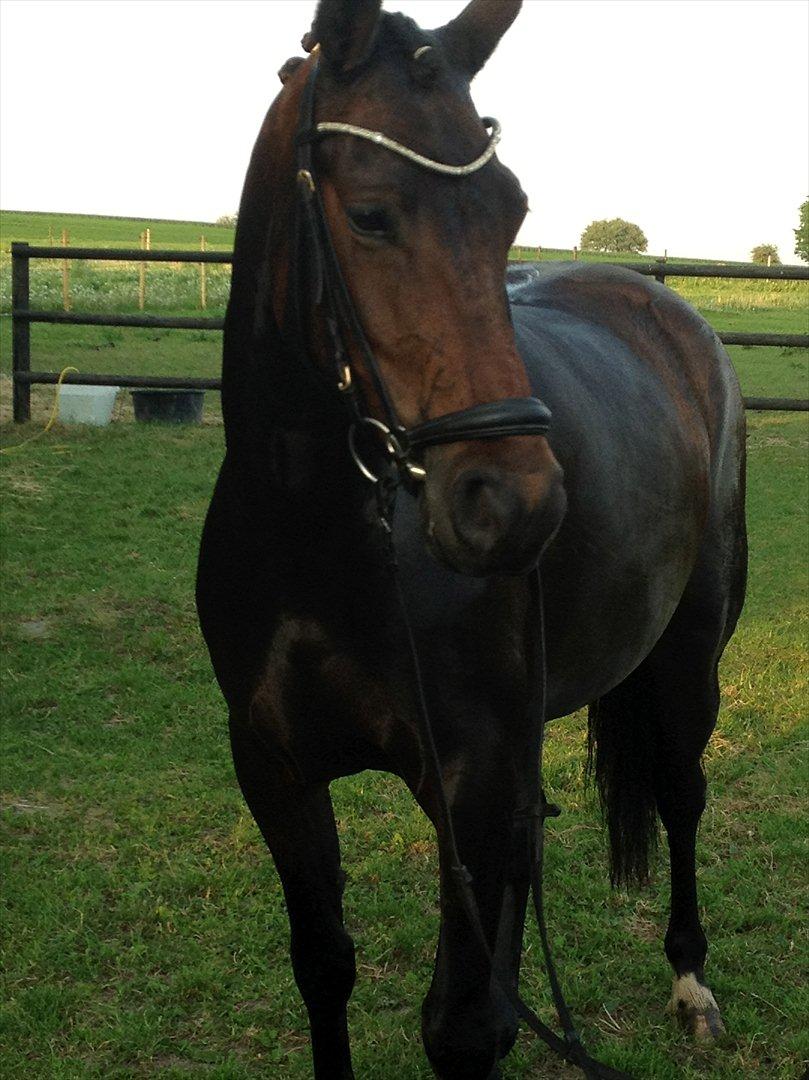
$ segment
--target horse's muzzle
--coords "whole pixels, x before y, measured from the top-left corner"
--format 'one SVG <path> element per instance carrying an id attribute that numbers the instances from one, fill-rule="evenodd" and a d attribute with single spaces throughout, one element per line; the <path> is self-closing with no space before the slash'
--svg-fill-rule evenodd
<path id="1" fill-rule="evenodd" d="M 561 467 L 552 459 L 541 471 L 524 476 L 503 470 L 488 462 L 465 468 L 452 479 L 442 501 L 427 498 L 428 540 L 435 556 L 443 563 L 458 572 L 476 576 L 495 574 L 523 574 L 533 567 L 561 524 L 567 506 Z"/>

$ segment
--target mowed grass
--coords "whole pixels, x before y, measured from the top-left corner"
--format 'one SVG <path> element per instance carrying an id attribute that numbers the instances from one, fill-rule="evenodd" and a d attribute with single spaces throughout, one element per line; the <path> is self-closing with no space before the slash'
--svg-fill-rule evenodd
<path id="1" fill-rule="evenodd" d="M 235 785 L 227 747 L 224 710 L 196 625 L 192 596 L 198 535 L 222 450 L 222 426 L 170 429 L 118 423 L 103 431 L 61 427 L 2 459 L 4 518 L 3 826 L 6 927 L 3 1075 L 38 1078 L 145 1077 L 309 1077 L 307 1025 L 287 961 L 288 928 L 278 879 Z M 661 944 L 668 912 L 663 860 L 654 885 L 641 893 L 609 892 L 598 812 L 582 786 L 586 728 L 580 714 L 554 724 L 547 747 L 547 787 L 566 812 L 549 826 L 548 915 L 567 992 L 589 1043 L 611 1063 L 641 1078 L 798 1078 L 807 1053 L 806 928 L 806 417 L 752 416 L 749 443 L 750 592 L 745 614 L 723 663 L 723 709 L 707 761 L 711 795 L 700 836 L 701 905 L 711 945 L 710 976 L 730 1031 L 725 1046 L 706 1052 L 692 1048 L 663 1013 L 670 979 Z M 333 785 L 349 883 L 345 915 L 358 947 L 359 978 L 349 1011 L 358 1076 L 388 1080 L 429 1076 L 419 1037 L 419 1006 L 429 983 L 438 924 L 436 866 L 432 830 L 398 780 L 366 773 Z M 505 1078 L 570 1076 L 526 1033 L 507 1062 Z M 529 921 L 523 987 L 546 1020 L 552 1020 L 535 931 Z"/>

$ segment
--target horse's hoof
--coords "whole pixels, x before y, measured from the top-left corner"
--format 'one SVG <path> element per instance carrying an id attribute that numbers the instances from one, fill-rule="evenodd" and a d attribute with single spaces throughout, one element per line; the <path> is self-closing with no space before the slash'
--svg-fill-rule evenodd
<path id="1" fill-rule="evenodd" d="M 699 1045 L 709 1046 L 715 1043 L 726 1033 L 715 998 L 709 988 L 698 980 L 692 972 L 682 976 L 674 978 L 672 995 L 666 1010 L 676 1016 L 681 1026 Z"/>

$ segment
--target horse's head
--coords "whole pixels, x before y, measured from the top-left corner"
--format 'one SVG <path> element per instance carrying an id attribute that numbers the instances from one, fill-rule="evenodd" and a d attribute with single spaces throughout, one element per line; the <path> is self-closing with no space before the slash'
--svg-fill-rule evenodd
<path id="1" fill-rule="evenodd" d="M 491 139 L 472 102 L 468 86 L 516 15 L 522 0 L 473 0 L 457 18 L 439 30 L 425 32 L 404 16 L 380 13 L 380 0 L 320 0 L 311 37 L 318 43 L 313 60 L 285 72 L 285 90 L 300 110 L 313 63 L 317 63 L 313 122 L 318 129 L 311 152 L 325 226 L 373 362 L 350 325 L 341 327 L 353 377 L 359 385 L 367 414 L 407 430 L 485 404 L 529 400 L 531 391 L 524 365 L 517 353 L 504 284 L 507 255 L 526 211 L 526 198 L 516 177 L 493 156 L 462 176 L 435 169 L 434 164 L 466 165 L 481 159 Z M 524 424 L 462 440 L 443 438 L 421 450 L 418 458 L 426 473 L 420 493 L 426 536 L 435 556 L 455 570 L 475 574 L 523 571 L 532 565 L 562 519 L 565 503 L 560 469 L 543 435 L 522 433 Z M 334 348 L 316 309 L 315 351 L 330 377 L 334 371 Z M 427 164 L 367 136 L 374 131 L 428 160 Z M 331 125 L 348 125 L 365 130 L 362 136 Z"/>

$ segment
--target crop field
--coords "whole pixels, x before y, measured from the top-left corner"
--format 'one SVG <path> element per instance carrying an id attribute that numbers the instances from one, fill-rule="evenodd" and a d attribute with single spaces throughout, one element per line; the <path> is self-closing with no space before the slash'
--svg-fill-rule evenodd
<path id="1" fill-rule="evenodd" d="M 58 425 L 38 437 L 53 402 L 53 387 L 34 388 L 32 424 L 16 427 L 9 422 L 10 323 L 4 283 L 0 327 L 2 414 L 3 587 L 2 894 L 6 922 L 0 1070 L 4 1076 L 51 1080 L 207 1077 L 211 1080 L 303 1079 L 311 1075 L 306 1021 L 287 960 L 288 927 L 278 878 L 235 784 L 227 744 L 224 708 L 195 622 L 193 581 L 200 528 L 224 446 L 217 394 L 209 393 L 202 427 L 170 428 L 132 424 L 128 394 L 120 394 L 114 423 L 104 430 Z M 548 738 L 546 784 L 565 812 L 548 826 L 547 916 L 565 987 L 588 1044 L 606 1061 L 642 1080 L 798 1080 L 809 1059 L 806 860 L 807 774 L 807 417 L 803 415 L 750 414 L 748 504 L 751 568 L 747 608 L 722 663 L 722 711 L 706 760 L 710 794 L 699 843 L 701 907 L 710 944 L 709 977 L 729 1028 L 725 1043 L 708 1051 L 691 1047 L 663 1011 L 671 983 L 661 944 L 667 916 L 667 883 L 662 854 L 652 886 L 639 892 L 610 891 L 597 806 L 582 782 L 587 732 L 580 713 L 554 723 Z M 375 1080 L 415 1080 L 431 1076 L 421 1047 L 418 1012 L 430 979 L 438 925 L 437 870 L 431 828 L 397 779 L 368 772 L 332 785 L 348 883 L 345 918 L 357 944 L 358 979 L 349 1010 L 357 1076 Z M 33 326 L 33 368 L 208 375 L 219 372 L 220 333 Z M 682 282 L 718 329 L 807 332 L 807 293 L 782 282 Z M 745 392 L 770 396 L 809 396 L 807 350 L 733 348 Z M 504 1080 L 574 1077 L 525 1032 L 504 1067 Z M 546 1022 L 553 1022 L 535 928 L 529 917 L 524 966 L 524 992 Z M 99 265 L 98 310 L 126 310 L 116 277 Z M 194 313 L 194 279 L 164 310 Z M 61 303 L 61 285 L 42 280 L 42 307 Z M 209 309 L 221 315 L 227 285 Z M 170 303 L 156 286 L 149 303 Z"/>

